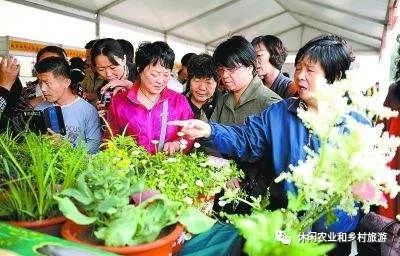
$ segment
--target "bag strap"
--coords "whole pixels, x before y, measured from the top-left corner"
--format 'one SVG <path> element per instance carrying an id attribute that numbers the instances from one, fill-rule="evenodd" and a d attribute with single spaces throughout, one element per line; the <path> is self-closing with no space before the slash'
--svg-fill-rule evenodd
<path id="1" fill-rule="evenodd" d="M 168 109 L 168 100 L 165 100 L 163 103 L 162 109 L 161 124 L 160 137 L 158 146 L 158 150 L 159 152 L 162 151 L 163 148 L 165 143 L 166 131 L 167 127 Z"/>
<path id="2" fill-rule="evenodd" d="M 386 232 L 390 226 L 395 225 L 393 224 L 400 223 L 398 221 L 394 220 L 392 221 L 391 221 L 385 225 L 382 229 L 382 232 Z"/>

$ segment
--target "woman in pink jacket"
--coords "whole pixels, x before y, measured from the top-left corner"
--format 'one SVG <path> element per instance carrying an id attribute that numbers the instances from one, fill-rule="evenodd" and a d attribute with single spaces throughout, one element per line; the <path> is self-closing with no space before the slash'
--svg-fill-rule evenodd
<path id="1" fill-rule="evenodd" d="M 132 87 L 128 91 L 116 94 L 113 98 L 109 107 L 107 117 L 113 135 L 124 133 L 134 137 L 139 145 L 143 146 L 149 153 L 153 154 L 159 151 L 163 151 L 171 155 L 185 147 L 188 151 L 191 145 L 182 144 L 181 139 L 177 134 L 179 130 L 178 127 L 171 126 L 167 126 L 167 121 L 193 118 L 194 116 L 186 97 L 171 90 L 166 87 L 170 77 L 170 73 L 173 67 L 175 55 L 172 49 L 164 42 L 158 41 L 151 43 L 147 42 L 140 45 L 135 55 L 135 62 L 138 69 L 139 77 Z"/>

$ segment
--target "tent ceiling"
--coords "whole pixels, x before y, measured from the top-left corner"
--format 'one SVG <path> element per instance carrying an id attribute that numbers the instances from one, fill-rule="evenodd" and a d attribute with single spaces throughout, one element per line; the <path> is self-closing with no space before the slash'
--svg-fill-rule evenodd
<path id="1" fill-rule="evenodd" d="M 250 40 L 256 35 L 265 34 L 272 34 L 281 37 L 289 50 L 294 52 L 306 41 L 322 33 L 333 33 L 338 34 L 351 41 L 355 50 L 360 51 L 379 52 L 382 38 L 387 20 L 387 11 L 391 0 L 239 0 L 109 0 L 56 0 L 52 1 L 40 0 L 19 0 L 13 1 L 49 10 L 58 11 L 77 16 L 72 10 L 85 13 L 92 16 L 92 21 L 96 20 L 96 14 L 162 33 L 213 47 L 229 36 L 235 34 L 242 34 Z"/>

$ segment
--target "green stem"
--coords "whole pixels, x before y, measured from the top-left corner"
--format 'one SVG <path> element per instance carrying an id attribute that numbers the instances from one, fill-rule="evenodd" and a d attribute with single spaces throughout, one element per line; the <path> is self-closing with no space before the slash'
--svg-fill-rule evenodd
<path id="1" fill-rule="evenodd" d="M 297 226 L 295 226 L 295 230 L 297 230 L 300 232 L 306 232 L 311 226 L 314 223 L 319 219 L 325 215 L 330 211 L 334 209 L 332 208 L 337 204 L 339 200 L 335 197 L 334 197 L 324 206 L 318 208 L 317 210 L 313 211 L 313 210 L 308 212 L 303 219 L 299 222 Z"/>
<path id="2" fill-rule="evenodd" d="M 237 200 L 249 205 L 250 206 L 252 207 L 250 208 L 256 209 L 260 208 L 258 207 L 252 203 L 242 198 L 237 198 Z"/>

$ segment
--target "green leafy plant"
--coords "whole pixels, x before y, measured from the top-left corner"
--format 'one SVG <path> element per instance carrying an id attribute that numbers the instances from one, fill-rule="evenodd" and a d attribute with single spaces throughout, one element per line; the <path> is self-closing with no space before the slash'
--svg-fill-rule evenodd
<path id="1" fill-rule="evenodd" d="M 84 169 L 88 154 L 83 145 L 75 148 L 66 140 L 61 140 L 56 143 L 51 138 L 44 136 L 40 136 L 30 132 L 24 132 L 15 137 L 8 133 L 0 134 L 0 168 L 1 172 L 0 209 L 0 217 L 4 220 L 11 220 L 15 221 L 28 220 L 39 220 L 61 215 L 57 208 L 57 202 L 53 199 L 53 195 L 62 189 L 70 187 L 74 184 L 77 174 Z"/>
<path id="2" fill-rule="evenodd" d="M 241 216 L 232 216 L 231 220 L 240 231 L 246 240 L 244 251 L 251 255 L 268 255 L 273 256 L 288 255 L 292 256 L 315 255 L 324 255 L 328 252 L 333 249 L 334 245 L 330 244 L 322 244 L 306 242 L 306 243 L 299 241 L 297 231 L 289 228 L 293 222 L 297 222 L 297 216 L 293 215 L 290 211 L 277 210 L 272 212 L 268 211 L 256 211 L 249 216 L 245 217 Z M 254 230 L 262 231 L 262 235 L 256 235 Z"/>
<path id="3" fill-rule="evenodd" d="M 169 199 L 190 205 L 199 206 L 202 202 L 198 199 L 201 197 L 207 198 L 212 197 L 223 189 L 227 190 L 226 183 L 233 178 L 239 178 L 243 176 L 242 172 L 238 170 L 234 164 L 228 161 L 215 158 L 211 158 L 202 153 L 195 152 L 188 155 L 178 153 L 171 157 L 158 153 L 142 162 L 146 184 L 147 187 L 159 190 L 162 194 L 166 195 Z"/>
<path id="4" fill-rule="evenodd" d="M 174 200 L 162 192 L 136 205 L 130 203 L 130 197 L 134 194 L 149 189 L 156 189 L 146 184 L 149 178 L 146 167 L 151 163 L 153 167 L 161 160 L 161 156 L 151 156 L 134 142 L 132 138 L 120 136 L 107 142 L 106 149 L 91 158 L 85 171 L 80 174 L 74 187 L 64 190 L 55 197 L 59 204 L 59 208 L 66 217 L 78 224 L 87 225 L 92 224 L 95 228 L 94 235 L 99 239 L 104 241 L 107 246 L 117 246 L 134 245 L 155 240 L 160 234 L 163 229 L 178 222 L 184 225 L 190 233 L 200 233 L 210 228 L 215 221 L 203 214 L 198 210 L 181 201 Z"/>

